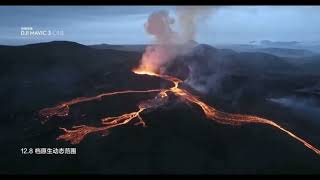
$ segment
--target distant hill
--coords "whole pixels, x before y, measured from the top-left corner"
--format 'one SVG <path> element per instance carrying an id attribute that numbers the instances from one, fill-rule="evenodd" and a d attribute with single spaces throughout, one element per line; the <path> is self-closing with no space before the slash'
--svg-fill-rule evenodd
<path id="1" fill-rule="evenodd" d="M 304 57 L 313 56 L 316 54 L 313 52 L 308 50 L 302 49 L 297 49 L 279 48 L 260 48 L 262 49 L 257 49 L 258 52 L 263 52 L 272 54 L 277 56 L 284 57 Z"/>
<path id="2" fill-rule="evenodd" d="M 269 54 L 281 57 L 297 58 L 308 57 L 317 55 L 316 51 L 308 50 L 310 49 L 305 49 L 302 47 L 287 48 L 285 47 L 264 47 L 259 45 L 247 44 L 235 44 L 233 45 L 229 45 L 219 46 L 222 48 L 229 48 L 234 50 L 238 52 L 260 52 Z"/>
<path id="3" fill-rule="evenodd" d="M 117 45 L 103 44 L 100 44 L 96 45 L 90 45 L 90 47 L 97 49 L 109 49 L 125 51 L 142 52 L 143 52 L 145 48 L 148 45 Z"/>
<path id="4" fill-rule="evenodd" d="M 286 72 L 294 72 L 298 69 L 296 67 L 280 57 L 268 53 L 260 52 L 238 52 L 228 49 L 218 49 L 206 44 L 200 44 L 194 48 L 192 52 L 185 56 L 182 61 L 186 61 L 186 63 L 194 64 L 194 65 L 199 67 L 205 72 L 204 68 L 209 70 L 207 71 L 218 71 L 218 69 L 228 69 L 228 73 L 235 73 L 248 74 L 246 73 L 255 74 L 261 74 L 271 72 L 285 73 Z"/>
<path id="5" fill-rule="evenodd" d="M 8 71 L 14 72 L 16 73 L 26 71 L 28 70 L 28 67 L 33 68 L 43 68 L 47 69 L 54 68 L 55 66 L 75 68 L 83 68 L 83 73 L 92 67 L 101 68 L 101 65 L 111 63 L 119 63 L 125 59 L 127 61 L 131 59 L 139 59 L 138 54 L 134 52 L 124 52 L 117 50 L 111 49 L 107 49 L 101 50 L 92 48 L 78 43 L 66 41 L 52 41 L 52 42 L 33 44 L 26 45 L 20 46 L 0 46 L 0 64 L 3 69 L 0 73 L 4 73 Z M 133 58 L 127 58 L 131 56 Z"/>
<path id="6" fill-rule="evenodd" d="M 90 79 L 98 74 L 103 74 L 110 73 L 116 70 L 122 72 L 130 72 L 130 68 L 137 65 L 141 57 L 141 53 L 121 51 L 108 49 L 101 50 L 92 48 L 78 43 L 63 41 L 55 41 L 53 42 L 43 43 L 20 46 L 0 46 L 0 82 L 2 82 L 2 87 L 0 91 L 0 97 L 9 97 L 7 94 L 14 92 L 17 94 L 11 98 L 17 98 L 28 93 L 25 88 L 38 86 L 37 87 L 44 91 L 52 92 L 54 88 L 56 92 L 60 92 L 63 94 L 78 91 L 83 84 L 91 84 Z M 10 102 L 14 102 L 12 99 Z"/>
<path id="7" fill-rule="evenodd" d="M 117 45 L 114 45 L 102 43 L 103 44 L 90 45 L 88 46 L 96 49 L 108 49 L 112 47 L 117 47 Z"/>
<path id="8" fill-rule="evenodd" d="M 96 45 L 92 45 L 88 46 L 97 49 L 109 49 L 125 51 L 142 52 L 144 52 L 145 48 L 149 45 L 120 45 L 102 44 L 98 44 Z M 197 42 L 193 40 L 190 40 L 181 45 L 177 45 L 180 46 L 182 49 L 195 47 L 199 43 Z"/>
<path id="9" fill-rule="evenodd" d="M 291 57 L 296 58 L 303 57 L 307 57 L 316 55 L 317 54 L 309 50 L 302 49 L 298 49 L 280 48 L 254 48 L 256 49 L 246 50 L 249 52 L 261 52 L 270 54 L 275 55 L 281 57 Z"/>
<path id="10" fill-rule="evenodd" d="M 267 40 L 264 40 L 260 41 L 261 46 L 262 45 L 269 46 L 292 46 L 297 45 L 301 42 L 293 41 L 273 41 Z"/>

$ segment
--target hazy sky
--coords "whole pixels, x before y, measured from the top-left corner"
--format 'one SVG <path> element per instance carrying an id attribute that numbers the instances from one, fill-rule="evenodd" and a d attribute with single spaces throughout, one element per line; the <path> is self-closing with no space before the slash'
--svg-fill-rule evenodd
<path id="1" fill-rule="evenodd" d="M 176 17 L 175 11 L 175 7 L 167 6 L 20 6 L 2 6 L 0 9 L 0 44 L 5 44 L 14 45 L 56 40 L 65 40 L 78 42 L 84 44 L 96 44 L 100 43 L 119 44 L 135 44 L 148 43 L 152 41 L 152 37 L 146 34 L 144 30 L 144 24 L 151 12 L 164 9 L 169 11 L 171 16 Z M 198 28 L 196 41 L 203 43 L 213 44 L 222 43 L 246 43 L 253 40 L 261 40 L 266 39 L 276 41 L 316 41 L 320 40 L 320 6 L 224 6 L 212 12 L 209 17 L 200 21 Z M 32 27 L 36 30 L 63 30 L 64 36 L 21 36 L 21 27 Z"/>

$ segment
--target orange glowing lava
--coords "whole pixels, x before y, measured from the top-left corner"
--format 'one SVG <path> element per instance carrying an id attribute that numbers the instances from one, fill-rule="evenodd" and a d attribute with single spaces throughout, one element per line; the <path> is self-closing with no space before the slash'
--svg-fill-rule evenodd
<path id="1" fill-rule="evenodd" d="M 71 130 L 68 130 L 64 128 L 59 128 L 61 129 L 66 133 L 62 135 L 61 135 L 56 139 L 59 140 L 63 140 L 68 141 L 72 144 L 76 144 L 80 143 L 85 136 L 90 133 L 99 132 L 104 133 L 104 135 L 108 135 L 110 133 L 108 130 L 114 127 L 126 124 L 136 117 L 138 117 L 140 121 L 139 123 L 135 124 L 137 125 L 140 123 L 144 126 L 146 125 L 140 115 L 140 113 L 145 109 L 141 107 L 138 111 L 130 113 L 115 117 L 109 117 L 102 119 L 102 127 L 94 127 L 83 125 L 77 126 L 73 126 Z"/>
<path id="2" fill-rule="evenodd" d="M 63 140 L 68 141 L 73 144 L 78 144 L 87 134 L 92 133 L 100 132 L 106 135 L 110 133 L 109 129 L 126 124 L 135 119 L 140 120 L 135 125 L 141 124 L 145 127 L 145 123 L 140 114 L 147 109 L 154 109 L 165 104 L 168 99 L 167 93 L 171 92 L 176 96 L 187 102 L 190 102 L 199 106 L 203 111 L 208 119 L 210 119 L 219 123 L 230 125 L 239 125 L 251 123 L 256 123 L 270 125 L 284 132 L 293 138 L 304 144 L 308 148 L 315 152 L 316 154 L 320 154 L 320 150 L 310 144 L 301 138 L 272 121 L 267 119 L 249 115 L 237 114 L 233 114 L 220 111 L 200 100 L 200 98 L 195 96 L 183 89 L 179 88 L 179 83 L 182 83 L 183 81 L 175 77 L 155 73 L 146 69 L 138 69 L 133 70 L 134 73 L 144 75 L 156 76 L 166 80 L 172 82 L 174 86 L 167 89 L 157 89 L 141 91 L 134 91 L 130 90 L 117 92 L 106 93 L 91 97 L 77 98 L 51 108 L 47 108 L 40 111 L 40 116 L 47 120 L 53 116 L 67 116 L 69 111 L 69 106 L 82 102 L 100 99 L 105 96 L 128 93 L 139 93 L 160 92 L 154 98 L 140 103 L 138 111 L 129 113 L 114 117 L 107 117 L 101 120 L 102 127 L 92 127 L 84 125 L 75 126 L 70 130 L 63 128 L 64 134 L 58 137 L 57 140 Z"/>
<path id="3" fill-rule="evenodd" d="M 42 109 L 39 113 L 40 117 L 41 117 L 42 123 L 44 123 L 52 117 L 54 116 L 63 117 L 68 116 L 69 112 L 69 106 L 83 102 L 86 102 L 96 100 L 101 100 L 101 98 L 105 96 L 109 96 L 121 94 L 136 93 L 141 93 L 158 92 L 164 90 L 162 89 L 154 89 L 150 90 L 130 90 L 120 91 L 108 93 L 99 94 L 99 95 L 91 97 L 81 97 L 73 99 L 67 102 L 62 103 L 50 108 L 46 108 Z"/>

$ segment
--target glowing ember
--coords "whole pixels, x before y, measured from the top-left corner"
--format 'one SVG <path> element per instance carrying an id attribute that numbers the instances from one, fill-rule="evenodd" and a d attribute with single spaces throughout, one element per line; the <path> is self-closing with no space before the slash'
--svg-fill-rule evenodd
<path id="1" fill-rule="evenodd" d="M 215 109 L 214 107 L 208 105 L 195 96 L 185 90 L 178 87 L 179 83 L 184 82 L 177 78 L 167 75 L 163 75 L 141 69 L 134 69 L 133 71 L 135 74 L 156 76 L 174 83 L 173 87 L 166 89 L 157 89 L 141 91 L 134 91 L 130 90 L 117 92 L 106 93 L 91 97 L 78 98 L 61 104 L 51 108 L 47 108 L 40 111 L 40 116 L 46 120 L 53 116 L 67 116 L 68 114 L 69 106 L 79 103 L 89 101 L 100 99 L 104 96 L 108 96 L 127 93 L 141 93 L 160 92 L 154 98 L 140 103 L 138 111 L 129 113 L 114 117 L 107 117 L 101 120 L 103 125 L 100 127 L 92 127 L 84 125 L 75 126 L 70 130 L 63 128 L 64 134 L 58 137 L 57 140 L 62 140 L 69 141 L 73 144 L 78 144 L 87 134 L 92 133 L 100 132 L 106 135 L 110 133 L 109 129 L 122 125 L 124 125 L 135 119 L 140 121 L 134 125 L 142 124 L 145 128 L 145 123 L 140 114 L 147 109 L 154 109 L 163 105 L 167 102 L 168 98 L 167 92 L 171 92 L 182 99 L 186 102 L 193 103 L 201 107 L 207 118 L 222 124 L 235 125 L 239 125 L 251 123 L 256 123 L 270 125 L 282 131 L 302 143 L 308 148 L 314 151 L 315 153 L 320 154 L 320 150 L 316 148 L 301 138 L 289 131 L 285 129 L 276 123 L 270 120 L 254 116 L 248 115 L 226 113 Z"/>

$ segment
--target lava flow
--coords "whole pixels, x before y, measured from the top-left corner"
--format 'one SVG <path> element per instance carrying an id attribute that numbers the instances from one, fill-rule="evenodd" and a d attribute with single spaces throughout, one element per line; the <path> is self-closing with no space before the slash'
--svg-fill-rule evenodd
<path id="1" fill-rule="evenodd" d="M 67 102 L 62 103 L 54 107 L 42 109 L 39 113 L 42 120 L 42 123 L 44 123 L 52 117 L 54 116 L 63 117 L 68 116 L 69 112 L 69 106 L 80 103 L 85 102 L 96 100 L 101 100 L 101 98 L 105 96 L 109 96 L 121 94 L 134 93 L 141 93 L 158 92 L 163 90 L 161 89 L 154 89 L 150 90 L 130 90 L 122 91 L 107 93 L 100 94 L 96 96 L 90 97 L 81 97 L 73 99 Z"/>
<path id="2" fill-rule="evenodd" d="M 57 140 L 63 140 L 68 141 L 72 144 L 78 144 L 87 134 L 100 132 L 106 135 L 110 133 L 109 129 L 119 126 L 124 125 L 135 119 L 140 120 L 135 125 L 142 124 L 145 128 L 145 123 L 141 117 L 141 113 L 148 109 L 155 109 L 165 104 L 168 99 L 167 92 L 172 92 L 175 96 L 179 97 L 185 101 L 193 103 L 201 107 L 207 118 L 222 124 L 235 125 L 240 125 L 250 123 L 256 123 L 270 125 L 284 132 L 293 138 L 304 144 L 308 148 L 315 152 L 316 154 L 320 154 L 320 150 L 315 147 L 296 135 L 270 120 L 250 115 L 234 114 L 224 112 L 217 110 L 213 107 L 208 105 L 197 97 L 185 90 L 179 87 L 179 83 L 184 82 L 176 77 L 150 72 L 142 69 L 134 69 L 133 72 L 137 74 L 155 76 L 172 82 L 175 86 L 165 89 L 154 89 L 142 91 L 135 91 L 131 90 L 107 93 L 104 93 L 97 96 L 77 98 L 67 102 L 63 103 L 51 108 L 47 108 L 40 111 L 40 115 L 43 119 L 44 122 L 53 116 L 58 116 L 62 117 L 68 115 L 70 106 L 78 103 L 100 99 L 104 96 L 108 96 L 129 93 L 145 93 L 158 92 L 158 95 L 151 99 L 141 102 L 137 111 L 113 117 L 106 117 L 101 120 L 102 127 L 94 127 L 83 125 L 77 126 L 73 126 L 71 130 L 68 130 L 64 128 L 59 128 L 64 131 L 64 134 L 58 137 Z"/>

